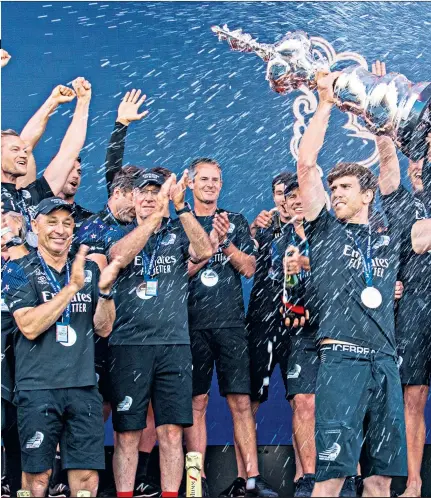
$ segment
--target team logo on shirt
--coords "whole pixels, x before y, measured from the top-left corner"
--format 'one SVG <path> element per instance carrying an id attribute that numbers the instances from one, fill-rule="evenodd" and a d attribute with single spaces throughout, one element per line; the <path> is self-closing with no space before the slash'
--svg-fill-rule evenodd
<path id="1" fill-rule="evenodd" d="M 41 285 L 47 285 L 48 283 L 46 276 L 42 274 L 37 277 L 37 283 Z"/>
<path id="2" fill-rule="evenodd" d="M 24 189 L 21 190 L 22 196 L 26 199 L 31 199 L 31 195 L 30 192 Z"/>
<path id="3" fill-rule="evenodd" d="M 12 196 L 6 189 L 2 189 L 1 194 L 3 197 L 8 198 L 12 198 Z"/>
<path id="4" fill-rule="evenodd" d="M 129 396 L 125 396 L 124 400 L 120 402 L 117 406 L 117 412 L 120 412 L 129 411 L 133 402 L 133 398 Z"/>
<path id="5" fill-rule="evenodd" d="M 379 238 L 375 243 L 372 248 L 375 250 L 379 249 L 380 247 L 389 246 L 390 240 L 391 240 L 389 236 L 385 235 L 383 235 L 379 237 Z"/>
<path id="6" fill-rule="evenodd" d="M 331 447 L 324 451 L 319 453 L 319 460 L 328 461 L 335 461 L 338 456 L 339 455 L 341 450 L 341 446 L 337 443 L 333 443 Z"/>
<path id="7" fill-rule="evenodd" d="M 84 282 L 87 283 L 91 283 L 93 274 L 91 270 L 85 270 L 85 277 Z"/>
<path id="8" fill-rule="evenodd" d="M 71 299 L 71 313 L 87 313 L 87 304 L 92 304 L 92 297 L 90 293 L 85 293 L 79 292 Z M 44 302 L 47 302 L 53 298 L 56 295 L 50 291 L 42 291 L 42 297 Z M 66 345 L 72 345 L 71 343 Z"/>
<path id="9" fill-rule="evenodd" d="M 173 233 L 168 233 L 163 239 L 160 244 L 165 246 L 167 245 L 171 245 L 175 243 L 177 235 Z"/>
<path id="10" fill-rule="evenodd" d="M 40 431 L 36 431 L 34 435 L 27 441 L 26 445 L 26 449 L 36 449 L 40 447 L 43 442 L 44 438 L 44 434 Z"/>
<path id="11" fill-rule="evenodd" d="M 355 248 L 350 245 L 346 244 L 343 251 L 343 256 L 350 258 L 348 264 L 348 268 L 352 268 L 358 270 L 363 270 L 363 264 L 361 256 L 359 252 Z M 384 277 L 384 270 L 389 267 L 389 258 L 381 258 L 375 257 L 372 259 L 373 275 L 375 277 Z M 380 247 L 387 244 L 382 244 Z"/>
<path id="12" fill-rule="evenodd" d="M 235 229 L 235 224 L 231 223 L 230 222 L 228 232 L 226 233 L 232 233 Z"/>
<path id="13" fill-rule="evenodd" d="M 177 264 L 177 258 L 174 256 L 165 255 L 161 255 L 156 258 L 154 270 L 155 275 L 168 273 L 172 273 L 173 269 L 173 265 Z M 143 260 L 141 255 L 137 255 L 134 260 L 134 265 L 142 268 L 136 271 L 136 275 L 143 275 L 144 269 L 143 264 Z"/>

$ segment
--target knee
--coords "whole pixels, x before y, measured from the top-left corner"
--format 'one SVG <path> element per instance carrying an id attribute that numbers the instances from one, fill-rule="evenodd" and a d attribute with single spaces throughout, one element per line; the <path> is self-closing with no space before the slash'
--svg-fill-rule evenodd
<path id="1" fill-rule="evenodd" d="M 53 471 L 50 470 L 37 474 L 24 473 L 24 479 L 25 487 L 29 487 L 31 491 L 33 496 L 44 496 L 44 493 L 48 487 L 50 477 L 52 472 Z"/>
<path id="2" fill-rule="evenodd" d="M 428 386 L 406 386 L 404 393 L 404 398 L 405 408 L 409 413 L 414 414 L 423 414 L 426 406 L 428 395 Z"/>
<path id="3" fill-rule="evenodd" d="M 247 413 L 251 413 L 251 403 L 249 395 L 241 395 L 237 394 L 235 395 L 228 395 L 227 400 L 231 411 L 233 415 L 237 415 L 241 416 Z"/>
<path id="4" fill-rule="evenodd" d="M 312 394 L 298 394 L 293 398 L 292 407 L 294 412 L 302 419 L 313 419 L 315 415 L 315 396 Z"/>
<path id="5" fill-rule="evenodd" d="M 198 415 L 203 416 L 206 414 L 206 410 L 208 405 L 208 395 L 206 394 L 204 395 L 200 395 L 193 397 L 192 405 L 193 407 L 193 411 L 197 413 Z"/>
<path id="6" fill-rule="evenodd" d="M 98 483 L 98 472 L 94 470 L 86 470 L 81 474 L 80 479 L 80 487 L 83 489 L 95 492 L 97 491 Z"/>
<path id="7" fill-rule="evenodd" d="M 391 478 L 387 476 L 381 476 L 376 475 L 368 477 L 364 481 L 364 496 L 390 496 L 390 490 Z"/>
<path id="8" fill-rule="evenodd" d="M 137 451 L 142 431 L 140 429 L 139 431 L 117 432 L 116 443 L 117 447 L 124 451 Z"/>
<path id="9" fill-rule="evenodd" d="M 182 445 L 183 430 L 181 426 L 169 424 L 168 424 L 157 427 L 157 435 L 160 445 L 163 446 L 171 447 L 175 446 Z"/>

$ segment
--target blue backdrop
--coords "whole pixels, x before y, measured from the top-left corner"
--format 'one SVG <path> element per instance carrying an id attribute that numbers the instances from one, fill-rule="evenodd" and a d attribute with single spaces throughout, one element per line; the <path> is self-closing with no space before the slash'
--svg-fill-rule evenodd
<path id="1" fill-rule="evenodd" d="M 224 186 L 220 204 L 234 211 L 241 211 L 250 221 L 261 210 L 271 206 L 271 177 L 282 169 L 295 169 L 290 147 L 293 130 L 293 103 L 298 94 L 284 97 L 271 92 L 264 78 L 265 68 L 261 60 L 254 56 L 229 52 L 227 44 L 218 42 L 210 30 L 210 25 L 228 23 L 231 28 L 242 27 L 263 42 L 272 42 L 289 30 L 303 29 L 314 36 L 322 36 L 331 42 L 338 53 L 347 50 L 361 53 L 369 62 L 376 58 L 384 59 L 391 70 L 403 73 L 413 81 L 431 80 L 431 54 L 428 46 L 431 35 L 431 7 L 429 3 L 272 3 L 176 2 L 164 3 L 119 2 L 2 2 L 3 47 L 14 57 L 2 74 L 2 126 L 20 130 L 57 83 L 65 84 L 82 75 L 91 81 L 93 88 L 90 122 L 84 156 L 84 175 L 77 202 L 93 210 L 101 209 L 106 199 L 102 165 L 120 97 L 128 89 L 141 87 L 148 96 L 149 117 L 141 123 L 132 125 L 127 141 L 126 162 L 147 167 L 162 164 L 178 173 L 196 156 L 212 156 L 219 160 L 224 170 Z M 260 444 L 286 444 L 290 442 L 291 426 L 290 408 L 284 398 L 284 389 L 278 370 L 270 383 L 270 401 L 262 406 L 258 414 L 258 431 Z M 320 164 L 325 171 L 339 160 L 363 160 L 371 155 L 374 145 L 366 138 L 359 139 L 340 126 L 346 123 L 346 116 L 338 112 L 331 123 L 326 144 L 320 157 Z M 70 121 L 74 103 L 61 108 L 52 118 L 35 154 L 40 172 L 55 153 Z M 229 413 L 214 383 L 208 416 L 209 444 L 232 444 L 232 433 Z M 251 283 L 245 282 L 245 298 L 247 302 Z M 431 425 L 431 409 L 428 405 L 428 432 Z M 112 443 L 112 434 L 108 429 L 106 443 Z M 406 159 L 401 159 L 405 180 Z"/>

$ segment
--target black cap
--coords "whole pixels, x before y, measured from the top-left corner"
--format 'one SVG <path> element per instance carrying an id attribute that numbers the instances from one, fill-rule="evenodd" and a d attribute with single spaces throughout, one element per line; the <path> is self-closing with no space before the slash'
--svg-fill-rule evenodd
<path id="1" fill-rule="evenodd" d="M 36 207 L 32 209 L 32 216 L 34 220 L 41 214 L 46 215 L 50 213 L 55 210 L 62 209 L 67 209 L 70 213 L 74 213 L 74 207 L 73 205 L 58 197 L 51 197 L 41 201 Z"/>
<path id="2" fill-rule="evenodd" d="M 164 176 L 158 173 L 148 171 L 140 174 L 135 178 L 134 183 L 134 188 L 142 188 L 148 185 L 153 185 L 162 186 L 165 181 Z"/>

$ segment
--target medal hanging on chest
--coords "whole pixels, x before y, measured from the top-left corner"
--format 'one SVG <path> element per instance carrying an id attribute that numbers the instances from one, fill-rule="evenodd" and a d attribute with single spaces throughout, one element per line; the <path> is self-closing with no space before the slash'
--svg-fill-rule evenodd
<path id="1" fill-rule="evenodd" d="M 205 286 L 210 287 L 216 286 L 219 280 L 219 276 L 218 275 L 213 269 L 210 268 L 205 270 L 201 273 L 201 281 Z"/>
<path id="2" fill-rule="evenodd" d="M 381 293 L 377 288 L 373 286 L 373 277 L 372 254 L 371 227 L 369 224 L 369 227 L 367 241 L 367 249 L 365 255 L 357 240 L 349 230 L 345 230 L 348 236 L 354 243 L 358 252 L 359 252 L 363 264 L 366 287 L 361 293 L 361 300 L 364 305 L 365 306 L 370 309 L 377 309 L 382 303 L 383 299 Z"/>

